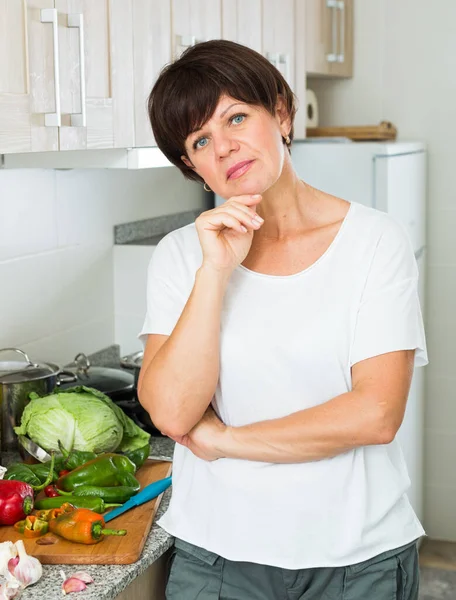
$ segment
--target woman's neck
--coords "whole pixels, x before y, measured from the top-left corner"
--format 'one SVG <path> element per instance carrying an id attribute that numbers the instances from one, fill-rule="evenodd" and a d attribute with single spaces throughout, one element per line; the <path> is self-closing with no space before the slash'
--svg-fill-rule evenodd
<path id="1" fill-rule="evenodd" d="M 313 206 L 315 199 L 314 189 L 309 186 L 299 179 L 293 168 L 290 157 L 287 153 L 281 175 L 277 181 L 263 194 L 263 198 L 257 208 L 257 212 L 265 221 L 261 229 L 254 234 L 259 237 L 278 240 L 290 237 L 306 228 L 307 223 L 312 220 Z"/>

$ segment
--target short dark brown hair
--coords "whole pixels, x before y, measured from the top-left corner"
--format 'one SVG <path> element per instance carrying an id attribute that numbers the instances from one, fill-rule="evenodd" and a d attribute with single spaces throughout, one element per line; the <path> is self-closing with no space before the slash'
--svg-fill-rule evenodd
<path id="1" fill-rule="evenodd" d="M 212 40 L 196 44 L 189 48 L 174 62 L 164 67 L 153 87 L 148 99 L 148 112 L 155 140 L 159 148 L 172 163 L 179 168 L 186 178 L 198 181 L 203 181 L 192 169 L 183 163 L 181 156 L 188 156 L 185 147 L 185 141 L 189 135 L 200 128 L 212 117 L 221 96 L 225 94 L 235 99 L 249 104 L 263 107 L 274 117 L 279 94 L 283 99 L 291 120 L 290 140 L 293 140 L 293 123 L 296 111 L 295 96 L 282 74 L 261 54 L 243 45 L 225 40 Z"/>

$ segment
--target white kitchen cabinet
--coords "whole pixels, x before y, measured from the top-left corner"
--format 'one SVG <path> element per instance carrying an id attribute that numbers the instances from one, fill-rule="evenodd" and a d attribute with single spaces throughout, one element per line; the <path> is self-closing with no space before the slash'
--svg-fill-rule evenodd
<path id="1" fill-rule="evenodd" d="M 134 102 L 132 28 L 132 0 L 1 0 L 0 5 L 0 153 L 85 149 L 122 148 L 134 145 Z"/>
<path id="2" fill-rule="evenodd" d="M 295 38 L 294 15 L 294 0 L 262 0 L 262 4 L 263 16 L 262 20 L 263 40 L 263 55 L 267 57 L 278 69 L 282 73 L 292 89 L 294 88 L 295 74 Z"/>
<path id="3" fill-rule="evenodd" d="M 222 38 L 228 40 L 240 43 L 249 47 L 260 53 L 262 52 L 262 0 L 222 0 Z"/>
<path id="4" fill-rule="evenodd" d="M 221 38 L 221 0 L 172 0 L 172 54 L 173 58 L 177 58 L 187 48 L 198 42 Z"/>
<path id="5" fill-rule="evenodd" d="M 134 0 L 133 7 L 133 36 L 134 70 L 135 114 L 135 146 L 139 147 L 156 145 L 153 136 L 147 111 L 147 98 L 162 68 L 171 61 L 171 0 Z"/>
<path id="6" fill-rule="evenodd" d="M 305 0 L 307 16 L 306 16 L 307 26 L 305 30 L 306 42 L 306 70 L 308 75 L 330 77 L 353 77 L 353 0 Z"/>
<path id="7" fill-rule="evenodd" d="M 0 153 L 58 150 L 58 126 L 45 127 L 45 114 L 56 112 L 56 85 L 54 67 L 54 37 L 55 33 L 52 23 L 42 23 L 40 19 L 41 9 L 53 8 L 55 0 L 3 0 L 0 4 Z"/>
<path id="8" fill-rule="evenodd" d="M 58 15 L 60 79 L 62 122 L 60 130 L 60 150 L 117 148 L 134 146 L 134 105 L 132 0 L 54 0 Z"/>

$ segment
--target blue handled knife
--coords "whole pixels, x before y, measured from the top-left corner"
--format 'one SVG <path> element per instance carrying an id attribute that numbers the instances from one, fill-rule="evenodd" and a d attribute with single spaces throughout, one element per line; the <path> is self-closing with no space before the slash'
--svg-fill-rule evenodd
<path id="1" fill-rule="evenodd" d="M 134 507 L 138 506 L 155 498 L 167 489 L 172 484 L 172 477 L 168 477 L 151 483 L 121 506 L 110 511 L 103 517 L 105 522 L 108 522 Z"/>

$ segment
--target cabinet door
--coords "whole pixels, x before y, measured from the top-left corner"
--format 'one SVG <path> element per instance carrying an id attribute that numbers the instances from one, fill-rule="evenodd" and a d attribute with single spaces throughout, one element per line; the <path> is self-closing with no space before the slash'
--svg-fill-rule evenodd
<path id="1" fill-rule="evenodd" d="M 61 93 L 62 125 L 60 129 L 60 149 L 95 149 L 134 146 L 134 108 L 132 22 L 132 0 L 54 0 L 59 16 L 59 46 Z"/>
<path id="2" fill-rule="evenodd" d="M 306 42 L 304 33 L 306 30 L 306 9 L 305 4 L 300 0 L 295 0 L 295 71 L 294 92 L 297 98 L 297 110 L 294 123 L 294 140 L 301 140 L 306 138 L 307 122 L 306 89 L 307 87 L 306 62 Z"/>
<path id="3" fill-rule="evenodd" d="M 173 58 L 177 58 L 186 48 L 198 42 L 221 38 L 221 0 L 172 0 L 172 46 Z"/>
<path id="4" fill-rule="evenodd" d="M 306 37 L 307 73 L 311 75 L 351 77 L 353 64 L 353 0 L 306 0 Z"/>
<path id="5" fill-rule="evenodd" d="M 261 53 L 262 49 L 262 12 L 261 0 L 222 0 L 222 38 L 245 45 Z"/>
<path id="6" fill-rule="evenodd" d="M 56 113 L 56 102 L 54 68 L 54 31 L 52 23 L 41 23 L 41 8 L 53 9 L 54 4 L 53 0 L 0 0 L 0 153 L 58 150 L 58 126 L 45 127 L 45 113 Z"/>
<path id="7" fill-rule="evenodd" d="M 294 17 L 294 0 L 262 0 L 263 16 L 263 53 L 282 73 L 292 89 L 294 90 L 295 76 L 295 40 Z"/>
<path id="8" fill-rule="evenodd" d="M 147 98 L 163 66 L 171 62 L 171 0 L 134 0 L 133 9 L 133 41 L 134 63 L 135 109 L 135 146 L 151 146 L 156 145 L 152 132 L 147 111 Z"/>

